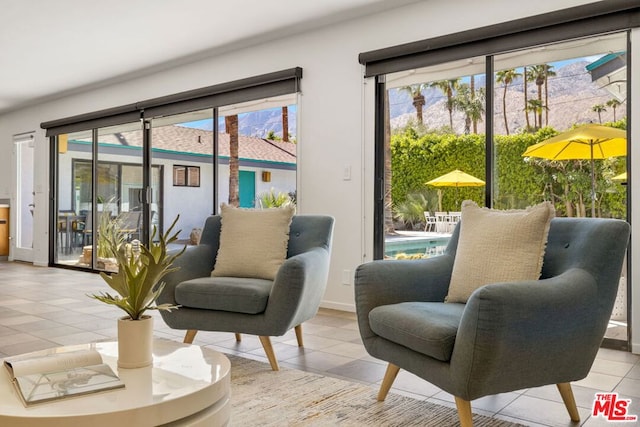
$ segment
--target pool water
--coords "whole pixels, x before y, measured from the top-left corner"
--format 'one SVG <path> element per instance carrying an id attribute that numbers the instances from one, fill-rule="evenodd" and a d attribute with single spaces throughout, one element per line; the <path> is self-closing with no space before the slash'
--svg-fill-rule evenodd
<path id="1" fill-rule="evenodd" d="M 406 238 L 389 240 L 385 241 L 385 257 L 394 258 L 400 254 L 413 255 L 421 255 L 434 256 L 441 255 L 444 251 L 449 240 L 448 235 L 447 237 L 437 238 Z"/>

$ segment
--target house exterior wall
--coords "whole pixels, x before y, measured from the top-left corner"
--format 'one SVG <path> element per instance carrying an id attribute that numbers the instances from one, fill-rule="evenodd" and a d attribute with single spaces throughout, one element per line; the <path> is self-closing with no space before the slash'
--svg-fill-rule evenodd
<path id="1" fill-rule="evenodd" d="M 213 168 L 210 162 L 195 161 L 191 162 L 182 160 L 176 163 L 170 159 L 155 158 L 152 162 L 153 166 L 161 166 L 164 172 L 162 177 L 164 221 L 167 227 L 179 213 L 180 218 L 176 228 L 181 231 L 178 239 L 188 239 L 193 228 L 203 228 L 205 218 L 212 214 L 212 205 L 202 202 L 212 199 L 214 189 Z M 271 190 L 287 192 L 295 190 L 296 180 L 296 171 L 283 169 L 263 167 L 240 166 L 241 170 L 253 171 L 256 175 L 256 195 Z M 90 160 L 92 154 L 69 150 L 69 155 L 59 156 L 59 177 L 60 189 L 58 197 L 59 210 L 66 210 L 74 208 L 73 201 L 72 187 L 69 183 L 73 182 L 73 160 L 79 159 Z M 200 166 L 200 187 L 173 186 L 173 167 L 175 163 L 184 166 Z M 227 164 L 222 164 L 218 166 L 220 186 L 219 199 L 220 203 L 228 201 L 228 190 L 229 168 Z M 141 161 L 140 157 L 109 154 L 100 154 L 100 161 L 135 165 L 139 165 Z M 265 182 L 261 180 L 262 171 L 271 171 L 271 182 Z M 152 210 L 158 212 L 158 206 L 152 203 Z M 128 206 L 123 205 L 121 210 L 128 210 Z M 77 210 L 83 208 L 74 207 Z"/>
<path id="2" fill-rule="evenodd" d="M 593 2 L 582 0 L 540 0 L 515 4 L 506 0 L 483 2 L 472 0 L 429 0 L 251 47 L 231 51 L 194 63 L 165 69 L 103 87 L 88 88 L 84 91 L 1 116 L 0 118 L 0 186 L 0 199 L 11 196 L 11 165 L 10 142 L 13 134 L 37 129 L 41 122 L 116 106 L 296 66 L 304 68 L 298 105 L 298 211 L 333 215 L 336 220 L 329 284 L 323 300 L 324 307 L 354 311 L 352 280 L 343 285 L 343 275 L 351 276 L 358 265 L 371 259 L 373 227 L 373 81 L 363 79 L 363 68 L 358 62 L 358 53 L 494 24 Z M 48 175 L 48 142 L 40 130 L 36 136 L 36 202 L 38 206 L 35 235 L 37 264 L 46 264 L 47 221 Z M 640 84 L 633 85 L 632 104 L 636 106 L 632 116 L 639 124 Z M 633 328 L 640 332 L 640 292 L 635 295 Z M 640 41 L 634 31 L 634 69 L 639 69 Z M 640 215 L 639 195 L 633 198 L 634 216 Z M 351 178 L 345 181 L 343 174 L 345 167 L 352 170 Z M 640 351 L 640 333 L 633 342 L 635 351 Z M 634 140 L 640 140 L 640 126 L 634 126 Z M 633 275 L 634 283 L 640 284 L 640 274 Z M 225 200 L 222 185 L 219 200 Z M 640 183 L 634 191 L 640 192 Z M 632 159 L 640 158 L 639 152 Z"/>
<path id="3" fill-rule="evenodd" d="M 240 171 L 251 171 L 255 172 L 256 185 L 255 190 L 256 198 L 262 193 L 268 193 L 272 188 L 277 192 L 281 192 L 288 193 L 296 190 L 296 170 L 270 169 L 262 167 L 240 166 Z M 228 189 L 229 166 L 226 164 L 221 164 L 218 169 L 219 171 L 218 204 L 228 203 L 229 194 Z M 271 182 L 263 182 L 261 178 L 263 171 L 271 171 Z"/>

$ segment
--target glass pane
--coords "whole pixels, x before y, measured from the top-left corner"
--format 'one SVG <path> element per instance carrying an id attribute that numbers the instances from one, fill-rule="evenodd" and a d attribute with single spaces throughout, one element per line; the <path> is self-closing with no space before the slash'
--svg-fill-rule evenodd
<path id="1" fill-rule="evenodd" d="M 17 247 L 27 249 L 33 249 L 33 217 L 35 204 L 34 203 L 34 149 L 33 138 L 26 141 L 21 141 L 16 143 L 16 147 L 19 167 L 18 172 L 19 176 L 18 183 L 18 223 L 16 228 L 18 237 Z"/>
<path id="2" fill-rule="evenodd" d="M 443 253 L 452 231 L 460 216 L 460 205 L 463 200 L 470 199 L 484 205 L 485 149 L 485 63 L 484 58 L 479 57 L 386 75 L 387 94 L 386 128 L 385 197 L 385 258 L 422 259 Z"/>
<path id="3" fill-rule="evenodd" d="M 202 228 L 205 220 L 213 211 L 213 190 L 214 186 L 213 171 L 213 109 L 198 111 L 153 119 L 151 136 L 152 160 L 150 223 L 162 232 L 179 216 L 176 230 L 181 230 L 179 238 L 182 243 L 197 243 L 198 230 Z"/>
<path id="4" fill-rule="evenodd" d="M 131 211 L 135 211 L 139 206 L 130 202 L 130 188 L 142 188 L 142 135 L 139 122 L 130 124 L 98 129 L 96 172 L 94 176 L 93 141 L 93 131 L 87 131 L 58 136 L 58 197 L 56 263 L 114 271 L 116 270 L 112 254 L 108 253 L 104 240 L 106 233 L 116 233 L 119 240 L 125 243 L 139 236 L 139 222 L 127 217 Z M 115 229 L 108 228 L 109 222 L 117 219 Z M 92 193 L 95 185 L 96 194 Z M 131 215 L 139 216 L 139 212 Z"/>
<path id="5" fill-rule="evenodd" d="M 58 154 L 57 162 L 58 166 L 57 188 L 56 241 L 54 262 L 61 264 L 71 265 L 88 268 L 91 262 L 90 255 L 86 261 L 83 251 L 87 213 L 90 209 L 92 196 L 91 190 L 92 174 L 91 164 L 93 139 L 91 131 L 59 135 L 57 138 Z"/>
<path id="6" fill-rule="evenodd" d="M 626 59 L 624 34 L 567 42 L 515 52 L 495 57 L 494 131 L 495 135 L 495 161 L 494 206 L 500 208 L 520 208 L 546 200 L 554 201 L 558 216 L 580 217 L 593 216 L 603 217 L 626 218 L 626 189 L 612 178 L 626 171 L 626 157 L 622 156 L 596 160 L 593 165 L 594 180 L 591 175 L 592 169 L 589 158 L 579 158 L 556 161 L 548 158 L 521 157 L 527 147 L 583 124 L 599 124 L 626 129 Z"/>
<path id="7" fill-rule="evenodd" d="M 526 49 L 495 57 L 494 170 L 493 205 L 500 209 L 521 208 L 547 200 L 553 202 L 558 217 L 608 217 L 626 219 L 626 138 L 619 142 L 621 150 L 614 156 L 599 156 L 596 148 L 594 159 L 576 153 L 565 155 L 563 159 L 553 159 L 561 153 L 557 150 L 541 155 L 522 156 L 528 147 L 586 124 L 596 142 L 600 131 L 594 125 L 626 129 L 626 34 L 614 34 Z M 626 266 L 621 273 L 618 297 L 606 338 L 627 341 Z M 564 147 L 564 153 L 571 153 L 571 148 Z"/>
<path id="8" fill-rule="evenodd" d="M 124 245 L 129 244 L 132 240 L 140 238 L 142 212 L 137 193 L 142 187 L 142 143 L 143 145 L 141 126 L 139 122 L 98 129 L 98 141 L 97 174 L 95 181 L 96 195 L 92 209 L 87 209 L 87 218 L 84 234 L 84 253 L 89 248 L 95 253 L 94 268 L 101 270 L 117 271 L 114 256 L 105 243 L 107 238 L 112 238 Z M 91 199 L 86 201 L 82 198 L 81 203 L 87 202 L 91 205 Z"/>
<path id="9" fill-rule="evenodd" d="M 297 154 L 296 115 L 297 107 L 295 95 L 288 95 L 273 99 L 257 100 L 243 104 L 220 108 L 218 155 L 218 202 L 246 208 L 269 208 L 297 202 L 297 191 L 296 175 L 297 167 Z"/>

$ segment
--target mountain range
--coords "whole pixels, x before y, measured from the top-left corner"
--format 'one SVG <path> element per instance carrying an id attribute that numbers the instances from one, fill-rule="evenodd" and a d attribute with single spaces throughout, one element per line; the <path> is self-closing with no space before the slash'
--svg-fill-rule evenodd
<path id="1" fill-rule="evenodd" d="M 599 123 L 598 114 L 591 109 L 597 104 L 604 104 L 613 97 L 607 90 L 600 88 L 593 82 L 585 67 L 589 63 L 585 61 L 577 61 L 555 70 L 556 75 L 548 78 L 549 118 L 548 125 L 558 130 L 565 130 L 577 123 Z M 446 108 L 446 96 L 438 88 L 429 88 L 423 92 L 426 103 L 423 112 L 424 124 L 430 129 L 439 129 L 449 125 L 449 114 Z M 506 106 L 509 129 L 510 133 L 517 133 L 526 127 L 526 119 L 524 113 L 524 80 L 520 77 L 507 87 Z M 411 121 L 416 122 L 416 112 L 409 94 L 405 91 L 394 89 L 389 94 L 391 125 L 392 129 L 402 127 Z M 495 133 L 505 134 L 503 114 L 503 85 L 497 83 L 494 95 L 494 107 L 496 115 L 494 119 Z M 464 115 L 460 112 L 454 112 L 453 118 L 455 132 L 462 133 L 464 129 Z M 538 99 L 538 89 L 535 83 L 528 83 L 528 99 Z M 613 108 L 607 107 L 607 111 L 601 113 L 602 123 L 614 120 Z M 626 105 L 625 102 L 616 108 L 616 119 L 624 118 Z M 484 76 L 476 76 L 475 80 L 476 90 L 485 86 Z M 479 132 L 483 132 L 484 122 L 478 124 Z M 533 113 L 530 113 L 530 124 L 534 123 Z M 543 124 L 547 124 L 543 114 Z M 542 97 L 544 103 L 544 86 Z"/>
<path id="2" fill-rule="evenodd" d="M 599 122 L 598 114 L 591 109 L 597 104 L 604 104 L 614 97 L 606 90 L 598 87 L 586 70 L 587 61 L 575 61 L 555 70 L 556 76 L 549 77 L 548 86 L 549 107 L 548 116 L 549 122 L 544 121 L 545 116 L 543 112 L 543 123 L 561 131 L 579 123 Z M 282 136 L 282 125 L 281 108 L 273 108 L 239 115 L 239 134 L 265 138 L 271 130 L 277 136 Z M 446 97 L 440 89 L 431 87 L 422 92 L 426 103 L 423 110 L 423 119 L 426 126 L 433 131 L 449 126 L 449 114 L 446 108 Z M 507 87 L 506 104 L 508 123 L 510 133 L 518 133 L 526 127 L 526 121 L 524 113 L 524 80 L 520 77 Z M 402 128 L 409 123 L 416 121 L 416 111 L 408 92 L 397 89 L 390 89 L 389 94 L 391 125 L 392 129 Z M 504 86 L 497 84 L 495 88 L 494 105 L 496 115 L 494 120 L 496 134 L 505 134 L 504 120 L 502 115 Z M 293 139 L 297 133 L 296 106 L 289 107 L 289 133 Z M 457 133 L 464 133 L 464 116 L 462 112 L 455 111 L 453 115 L 454 129 Z M 614 112 L 612 108 L 607 107 L 607 111 L 601 113 L 601 122 L 614 121 Z M 534 83 L 528 83 L 528 99 L 538 99 L 538 89 Z M 475 76 L 476 89 L 486 87 L 484 75 Z M 626 105 L 625 102 L 616 109 L 616 119 L 624 118 Z M 220 117 L 219 128 L 224 130 L 224 118 Z M 484 122 L 478 123 L 479 132 L 483 132 Z M 530 113 L 530 124 L 534 124 L 533 113 Z M 210 123 L 202 127 L 211 130 Z M 544 103 L 544 92 L 542 96 Z"/>

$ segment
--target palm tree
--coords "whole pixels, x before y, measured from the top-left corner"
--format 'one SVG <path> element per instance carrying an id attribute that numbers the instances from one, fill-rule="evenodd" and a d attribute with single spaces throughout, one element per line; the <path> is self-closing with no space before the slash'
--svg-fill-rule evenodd
<path id="1" fill-rule="evenodd" d="M 544 109 L 544 105 L 540 99 L 532 99 L 528 101 L 527 110 L 534 113 L 534 129 L 538 129 L 542 127 L 542 112 Z"/>
<path id="2" fill-rule="evenodd" d="M 471 98 L 475 98 L 476 91 L 475 86 L 475 76 L 471 74 L 470 78 L 470 82 Z M 477 128 L 477 120 L 473 120 L 473 133 L 476 134 L 478 133 Z"/>
<path id="3" fill-rule="evenodd" d="M 528 77 L 529 81 L 535 82 L 538 90 L 538 100 L 543 107 L 543 109 L 539 109 L 537 110 L 538 118 L 538 123 L 539 127 L 542 127 L 542 111 L 547 109 L 548 104 L 547 80 L 548 76 L 556 75 L 556 73 L 550 69 L 553 67 L 545 63 L 540 65 L 535 65 L 531 67 L 531 73 Z M 543 84 L 545 87 L 545 103 L 542 102 L 542 90 Z M 548 125 L 548 111 L 546 117 L 546 122 Z"/>
<path id="4" fill-rule="evenodd" d="M 229 172 L 229 195 L 228 204 L 237 207 L 239 206 L 239 149 L 238 126 L 238 116 L 236 115 L 225 116 L 225 130 L 228 135 L 229 133 L 230 143 Z"/>
<path id="5" fill-rule="evenodd" d="M 508 87 L 516 78 L 521 76 L 521 74 L 516 72 L 516 70 L 512 68 L 512 69 L 503 70 L 496 72 L 496 82 L 504 84 L 503 97 L 502 99 L 503 109 L 504 122 L 506 134 L 509 135 L 509 131 L 507 115 L 506 102 L 506 98 Z"/>
<path id="6" fill-rule="evenodd" d="M 601 123 L 602 125 L 601 113 L 607 111 L 605 105 L 601 104 L 597 104 L 592 107 L 592 111 L 596 112 L 598 115 L 600 125 Z"/>
<path id="7" fill-rule="evenodd" d="M 545 68 L 546 68 L 544 81 L 545 101 L 545 125 L 549 126 L 548 114 L 549 110 L 548 93 L 548 85 L 549 77 L 553 77 L 557 75 L 555 71 L 551 69 L 554 67 L 551 65 L 545 64 Z"/>
<path id="8" fill-rule="evenodd" d="M 464 113 L 465 117 L 465 134 L 470 134 L 471 122 L 476 122 L 482 119 L 484 112 L 485 91 L 481 89 L 475 93 L 472 92 L 468 84 L 463 83 L 459 85 L 457 92 L 452 103 L 455 109 Z"/>
<path id="9" fill-rule="evenodd" d="M 384 226 L 385 234 L 395 234 L 395 228 L 393 222 L 393 215 L 392 208 L 393 204 L 392 193 L 392 170 L 391 147 L 390 116 L 390 110 L 388 90 L 384 90 L 384 145 Z"/>
<path id="10" fill-rule="evenodd" d="M 621 105 L 621 103 L 618 99 L 614 98 L 611 99 L 606 102 L 606 104 L 607 106 L 612 108 L 613 110 L 613 120 L 614 122 L 617 121 L 616 115 L 616 111 L 617 107 Z"/>
<path id="11" fill-rule="evenodd" d="M 523 73 L 524 95 L 524 109 L 526 121 L 526 127 L 528 131 L 531 127 L 530 124 L 529 113 L 528 92 L 528 88 L 527 84 L 529 80 L 529 78 L 528 71 L 526 66 L 524 66 L 523 69 Z"/>
<path id="12" fill-rule="evenodd" d="M 453 110 L 454 108 L 453 103 L 453 99 L 454 91 L 458 88 L 460 80 L 459 77 L 455 79 L 437 81 L 430 84 L 431 87 L 435 87 L 439 89 L 446 95 L 447 99 L 447 109 L 449 113 L 450 125 L 451 129 L 453 129 Z"/>
<path id="13" fill-rule="evenodd" d="M 416 110 L 418 124 L 423 125 L 423 108 L 426 104 L 425 97 L 422 95 L 422 91 L 428 88 L 428 85 L 424 83 L 407 86 L 401 87 L 400 86 L 399 90 L 406 92 L 411 96 L 413 104 Z"/>
<path id="14" fill-rule="evenodd" d="M 288 121 L 288 106 L 282 106 L 281 114 L 282 116 L 282 141 L 285 142 L 289 142 Z"/>

